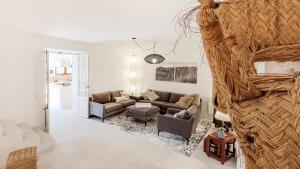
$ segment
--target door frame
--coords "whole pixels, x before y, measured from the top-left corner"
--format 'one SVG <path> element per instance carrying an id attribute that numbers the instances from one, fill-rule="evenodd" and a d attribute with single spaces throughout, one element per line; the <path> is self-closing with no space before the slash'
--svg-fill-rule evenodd
<path id="1" fill-rule="evenodd" d="M 45 82 L 46 86 L 45 91 L 46 92 L 44 112 L 44 118 L 45 131 L 49 132 L 49 126 L 50 122 L 49 113 L 49 105 L 50 101 L 49 94 L 49 59 L 50 53 L 64 54 L 75 55 L 82 56 L 80 55 L 85 55 L 87 58 L 87 71 L 88 77 L 87 75 L 88 80 L 87 81 L 89 87 L 89 57 L 87 53 L 83 51 L 79 51 L 62 49 L 46 48 L 45 51 L 45 71 L 46 75 Z M 73 89 L 72 87 L 72 103 L 73 101 Z M 89 95 L 89 88 L 87 88 L 88 92 Z M 73 105 L 73 103 L 71 104 Z M 73 106 L 71 107 L 73 108 Z"/>

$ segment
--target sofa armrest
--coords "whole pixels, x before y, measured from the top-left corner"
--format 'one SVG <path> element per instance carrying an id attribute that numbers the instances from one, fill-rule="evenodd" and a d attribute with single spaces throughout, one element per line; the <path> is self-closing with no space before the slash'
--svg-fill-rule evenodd
<path id="1" fill-rule="evenodd" d="M 172 114 L 173 115 L 183 110 L 172 108 L 168 108 L 167 111 L 168 114 Z"/>
<path id="2" fill-rule="evenodd" d="M 94 115 L 101 118 L 105 118 L 104 117 L 105 112 L 104 105 L 99 103 L 90 101 L 89 104 L 90 115 Z"/>
<path id="3" fill-rule="evenodd" d="M 176 118 L 167 114 L 168 115 L 158 115 L 158 120 L 157 129 L 160 131 L 164 131 L 169 132 L 174 134 L 178 134 L 186 138 L 190 138 L 193 132 L 193 127 L 195 119 L 193 117 L 188 120 L 184 119 Z"/>

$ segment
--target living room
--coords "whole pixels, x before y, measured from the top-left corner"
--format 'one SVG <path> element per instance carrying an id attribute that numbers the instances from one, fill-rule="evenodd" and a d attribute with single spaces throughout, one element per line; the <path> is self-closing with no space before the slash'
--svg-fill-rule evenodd
<path id="1" fill-rule="evenodd" d="M 211 8 L 228 7 L 229 2 L 203 0 L 202 11 L 198 1 L 187 0 L 177 1 L 169 0 L 165 1 L 155 0 L 150 2 L 138 0 L 115 1 L 105 0 L 76 1 L 64 0 L 41 1 L 29 0 L 23 1 L 11 0 L 0 3 L 1 34 L 0 65 L 1 85 L 0 94 L 0 168 L 12 168 L 69 169 L 116 169 L 151 168 L 164 169 L 173 168 L 242 169 L 268 163 L 267 168 L 275 164 L 271 163 L 255 150 L 260 148 L 248 149 L 259 135 L 265 132 L 265 128 L 255 131 L 249 121 L 242 119 L 253 117 L 242 109 L 247 100 L 263 98 L 260 102 L 279 98 L 277 91 L 285 99 L 285 94 L 294 99 L 300 97 L 292 83 L 296 83 L 300 68 L 299 62 L 278 63 L 262 61 L 277 61 L 269 58 L 259 58 L 255 64 L 247 60 L 234 60 L 230 52 L 237 54 L 234 44 L 241 43 L 240 48 L 250 49 L 240 39 L 232 40 L 231 34 L 225 31 L 233 27 L 226 27 L 226 14 L 218 13 L 227 43 L 221 41 L 220 28 L 209 33 L 216 24 L 210 25 Z M 53 109 L 49 106 L 53 100 L 57 102 L 58 96 L 51 97 L 50 80 L 49 74 L 53 74 L 73 76 L 69 88 L 72 93 L 72 99 L 68 98 L 68 104 L 72 104 L 72 109 Z M 72 55 L 73 61 L 62 68 L 65 73 L 57 73 L 55 68 L 50 70 L 49 59 L 53 53 L 61 55 Z M 281 48 L 274 49 L 274 58 L 282 54 L 295 57 L 289 60 L 294 62 L 299 48 L 292 45 L 287 47 L 288 54 L 277 53 Z M 256 116 L 258 120 L 250 120 L 259 126 L 272 117 L 269 113 L 267 117 Z M 274 101 L 266 106 L 269 112 L 275 112 L 283 109 L 273 106 Z M 270 73 L 277 74 L 275 78 L 268 76 L 253 77 L 251 73 L 260 74 Z M 256 46 L 259 56 L 269 52 L 269 48 L 259 53 L 261 48 L 274 45 Z M 259 164 L 253 163 L 253 153 L 264 161 Z M 287 168 L 296 169 L 299 163 L 289 162 Z M 271 147 L 281 147 L 283 143 L 274 141 Z M 258 145 L 264 145 L 266 137 L 262 137 Z M 268 111 L 254 107 L 253 111 Z M 294 104 L 295 109 L 287 109 L 293 112 L 299 111 Z M 242 5 L 243 8 L 252 8 L 253 6 Z M 272 119 L 277 126 L 282 123 Z M 299 27 L 295 26 L 295 32 L 299 32 Z M 295 40 L 288 45 L 299 43 Z M 223 49 L 227 45 L 233 49 Z M 263 105 L 256 103 L 251 106 Z M 73 70 L 68 73 L 67 68 Z M 231 77 L 242 78 L 237 80 Z M 285 158 L 279 155 L 275 157 Z M 242 17 L 247 15 L 236 15 Z"/>

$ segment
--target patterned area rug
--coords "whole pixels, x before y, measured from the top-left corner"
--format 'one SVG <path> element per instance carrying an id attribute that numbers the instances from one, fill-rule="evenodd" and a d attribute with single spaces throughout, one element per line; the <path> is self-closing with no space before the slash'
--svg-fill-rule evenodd
<path id="1" fill-rule="evenodd" d="M 117 115 L 105 119 L 105 123 L 119 127 L 122 130 L 133 135 L 138 136 L 142 138 L 164 146 L 169 148 L 175 151 L 183 153 L 187 156 L 191 156 L 208 131 L 208 129 L 212 126 L 212 122 L 208 120 L 200 120 L 196 133 L 191 136 L 189 145 L 186 144 L 186 139 L 180 136 L 164 132 L 161 132 L 159 137 L 157 134 L 157 121 L 158 120 L 154 119 L 148 122 L 146 128 L 143 122 L 138 121 L 130 117 L 126 117 L 125 113 Z"/>

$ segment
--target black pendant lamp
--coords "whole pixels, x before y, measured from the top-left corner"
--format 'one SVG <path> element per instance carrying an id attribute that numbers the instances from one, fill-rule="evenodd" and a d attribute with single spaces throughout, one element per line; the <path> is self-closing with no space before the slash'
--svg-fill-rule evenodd
<path id="1" fill-rule="evenodd" d="M 144 59 L 147 63 L 152 64 L 159 64 L 165 61 L 165 59 L 162 55 L 154 53 L 157 51 L 155 51 L 156 47 L 156 41 L 154 44 L 153 50 L 154 48 L 154 50 L 153 54 L 151 54 L 147 55 Z"/>
<path id="2" fill-rule="evenodd" d="M 140 45 L 136 42 L 136 38 L 132 38 L 133 41 L 136 45 L 145 50 L 152 50 L 153 48 L 154 52 L 153 53 L 148 55 L 144 58 L 145 62 L 149 63 L 150 64 L 159 64 L 165 61 L 165 59 L 162 55 L 158 54 L 156 54 L 156 42 L 155 42 L 153 47 L 148 49 L 145 48 Z"/>

